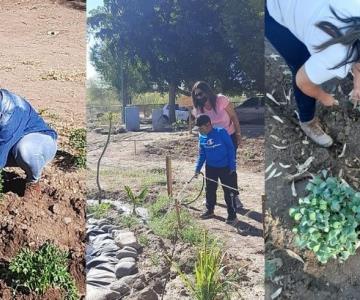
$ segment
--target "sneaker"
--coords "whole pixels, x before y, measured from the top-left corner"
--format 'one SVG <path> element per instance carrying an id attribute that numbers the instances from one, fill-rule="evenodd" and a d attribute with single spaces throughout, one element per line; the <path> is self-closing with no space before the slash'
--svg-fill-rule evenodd
<path id="1" fill-rule="evenodd" d="M 37 198 L 39 197 L 41 193 L 41 189 L 40 182 L 29 182 L 27 183 L 26 183 L 24 195 L 25 198 L 31 197 L 32 198 Z"/>
<path id="2" fill-rule="evenodd" d="M 239 195 L 237 195 L 234 197 L 235 203 L 235 207 L 236 209 L 240 209 L 244 206 L 243 205 L 240 200 Z"/>
<path id="3" fill-rule="evenodd" d="M 300 122 L 300 127 L 309 138 L 319 145 L 325 147 L 329 147 L 333 144 L 333 140 L 332 139 L 329 135 L 325 133 L 320 124 L 318 119 L 314 118 L 313 120 L 306 122 Z"/>
<path id="4" fill-rule="evenodd" d="M 214 217 L 214 212 L 209 210 L 206 210 L 202 215 L 201 213 L 200 218 L 203 219 L 208 219 Z"/>
<path id="5" fill-rule="evenodd" d="M 238 222 L 238 220 L 236 216 L 231 218 L 229 216 L 226 220 L 226 224 L 232 225 L 236 225 Z"/>

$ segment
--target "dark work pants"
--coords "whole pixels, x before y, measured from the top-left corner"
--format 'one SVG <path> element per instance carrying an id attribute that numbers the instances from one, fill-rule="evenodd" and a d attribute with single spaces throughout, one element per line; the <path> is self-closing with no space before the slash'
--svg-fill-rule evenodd
<path id="1" fill-rule="evenodd" d="M 234 146 L 235 152 L 235 160 L 237 156 L 237 150 L 238 146 L 237 141 L 236 133 L 234 133 L 230 136 L 231 138 Z M 234 195 L 239 195 L 238 186 L 237 177 L 237 173 L 236 170 L 234 174 L 235 178 L 235 188 L 238 190 L 236 191 L 232 191 L 236 194 Z"/>
<path id="2" fill-rule="evenodd" d="M 268 10 L 266 8 L 265 17 L 265 35 L 267 38 L 284 59 L 292 72 L 294 93 L 299 111 L 300 121 L 305 122 L 310 121 L 314 118 L 316 107 L 316 101 L 315 99 L 304 94 L 297 86 L 295 80 L 296 73 L 309 58 L 310 54 L 305 45 L 300 41 L 286 28 L 274 20 L 269 14 Z"/>
<path id="3" fill-rule="evenodd" d="M 235 188 L 235 181 L 236 177 L 233 172 L 230 176 L 230 171 L 228 167 L 222 168 L 216 168 L 206 165 L 205 169 L 206 171 L 206 177 L 215 181 L 206 180 L 206 206 L 209 211 L 214 211 L 216 200 L 217 195 L 216 194 L 218 183 L 219 178 L 221 183 L 229 186 Z M 227 206 L 228 216 L 231 219 L 236 216 L 236 210 L 234 197 L 235 195 L 235 191 L 229 188 L 223 187 L 225 201 Z"/>

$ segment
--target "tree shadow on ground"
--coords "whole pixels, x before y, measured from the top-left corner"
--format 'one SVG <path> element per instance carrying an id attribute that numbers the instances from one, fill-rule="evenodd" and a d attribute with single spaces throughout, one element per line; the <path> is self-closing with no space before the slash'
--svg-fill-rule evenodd
<path id="1" fill-rule="evenodd" d="M 25 187 L 26 182 L 25 179 L 15 172 L 11 171 L 12 172 L 3 171 L 3 193 L 13 192 L 21 197 L 25 196 L 24 195 Z"/>
<path id="2" fill-rule="evenodd" d="M 86 0 L 58 0 L 57 3 L 64 5 L 71 8 L 85 11 L 86 9 Z"/>
<path id="3" fill-rule="evenodd" d="M 55 157 L 53 162 L 60 170 L 68 172 L 75 171 L 78 169 L 75 163 L 75 156 L 67 152 L 62 150 L 58 150 Z"/>
<path id="4" fill-rule="evenodd" d="M 262 214 L 252 210 L 246 209 L 242 207 L 236 210 L 237 214 L 239 214 L 243 216 L 245 216 L 254 220 L 260 223 L 263 223 L 263 216 Z M 226 209 L 226 205 L 222 204 L 217 204 L 217 205 Z"/>
<path id="5" fill-rule="evenodd" d="M 249 224 L 242 221 L 238 220 L 236 224 L 230 225 L 232 224 L 228 224 L 228 226 L 231 226 L 235 228 L 238 234 L 243 235 L 241 236 L 246 236 L 263 237 L 263 230 L 257 228 Z M 211 219 L 216 220 L 226 223 L 225 222 L 225 218 L 217 215 L 216 215 Z M 224 230 L 219 228 L 218 230 Z"/>

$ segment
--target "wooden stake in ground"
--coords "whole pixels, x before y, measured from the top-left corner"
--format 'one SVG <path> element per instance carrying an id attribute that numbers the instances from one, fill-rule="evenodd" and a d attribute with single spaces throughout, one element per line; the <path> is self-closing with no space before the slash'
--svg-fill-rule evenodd
<path id="1" fill-rule="evenodd" d="M 172 183 L 173 185 L 172 174 L 172 168 L 171 159 L 168 155 L 166 158 L 166 166 L 167 184 L 168 195 L 171 199 L 173 196 L 173 188 Z M 174 200 L 175 202 L 176 214 L 177 216 L 178 226 L 179 230 L 181 227 L 180 210 L 180 206 L 177 197 L 176 196 Z"/>
<path id="2" fill-rule="evenodd" d="M 173 196 L 172 181 L 173 183 L 172 176 L 172 172 L 171 159 L 168 155 L 166 158 L 166 168 L 167 184 L 167 188 L 168 196 L 171 197 Z"/>

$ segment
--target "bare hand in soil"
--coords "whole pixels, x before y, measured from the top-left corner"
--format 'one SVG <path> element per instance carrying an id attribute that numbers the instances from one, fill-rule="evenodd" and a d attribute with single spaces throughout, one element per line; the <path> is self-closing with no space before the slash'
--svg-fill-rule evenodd
<path id="1" fill-rule="evenodd" d="M 325 93 L 323 97 L 318 99 L 318 100 L 321 104 L 325 106 L 330 107 L 335 105 L 338 106 L 339 104 L 338 100 L 335 99 L 332 95 L 328 94 Z"/>
<path id="2" fill-rule="evenodd" d="M 359 105 L 360 103 L 360 89 L 354 89 L 351 93 L 351 100 L 355 107 Z"/>

